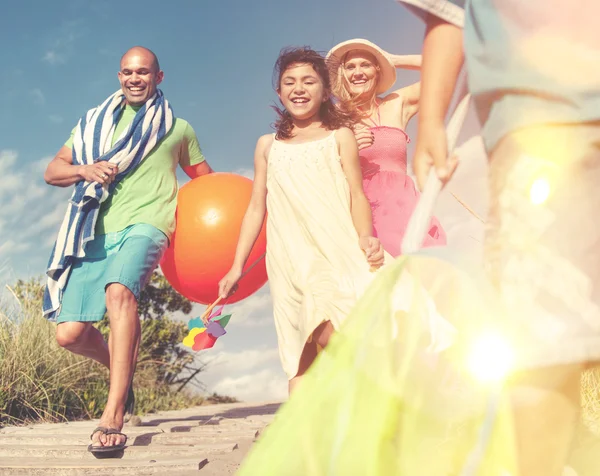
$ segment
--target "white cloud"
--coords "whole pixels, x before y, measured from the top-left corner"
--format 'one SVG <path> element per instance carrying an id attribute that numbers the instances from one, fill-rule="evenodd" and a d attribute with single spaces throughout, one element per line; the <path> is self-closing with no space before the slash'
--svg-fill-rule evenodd
<path id="1" fill-rule="evenodd" d="M 34 89 L 30 91 L 30 96 L 34 104 L 39 105 L 44 105 L 46 101 L 45 97 L 42 91 L 38 88 L 34 88 Z"/>
<path id="2" fill-rule="evenodd" d="M 31 244 L 30 243 L 16 242 L 12 239 L 8 239 L 0 244 L 0 256 L 5 255 L 19 253 L 25 251 L 30 248 Z"/>
<path id="3" fill-rule="evenodd" d="M 18 155 L 16 151 L 12 150 L 0 150 L 0 174 L 3 174 L 10 168 L 14 165 L 17 159 Z"/>
<path id="4" fill-rule="evenodd" d="M 256 349 L 250 349 L 237 352 L 217 351 L 213 358 L 207 360 L 207 370 L 201 374 L 201 379 L 206 385 L 208 391 L 231 396 L 243 401 L 283 401 L 287 396 L 287 379 L 281 367 L 277 349 L 263 347 Z"/>
<path id="5" fill-rule="evenodd" d="M 273 304 L 268 284 L 254 294 L 240 302 L 225 307 L 225 312 L 234 314 L 236 324 L 241 326 L 252 327 L 267 326 L 273 324 Z"/>
<path id="6" fill-rule="evenodd" d="M 34 270 L 34 274 L 42 274 L 53 242 L 66 208 L 66 202 L 71 190 L 46 185 L 43 179 L 43 172 L 50 158 L 46 157 L 33 163 L 23 164 L 15 150 L 0 150 L 0 224 L 0 261 L 14 270 Z"/>
<path id="7" fill-rule="evenodd" d="M 4 197 L 14 197 L 14 193 L 20 189 L 24 180 L 23 174 L 16 174 L 12 172 L 15 167 L 18 155 L 16 151 L 10 150 L 0 151 L 0 200 Z M 0 215 L 4 213 L 12 213 L 12 210 L 3 206 L 0 210 Z"/>
<path id="8" fill-rule="evenodd" d="M 23 177 L 19 176 L 10 176 L 0 176 L 0 197 L 7 196 L 11 196 L 15 199 L 14 193 L 20 190 L 24 182 Z M 15 209 L 7 208 L 2 212 L 6 213 L 10 213 Z"/>
<path id="9" fill-rule="evenodd" d="M 22 216 L 27 207 L 26 201 L 22 199 L 22 194 L 20 189 L 18 193 L 14 191 L 11 193 L 5 193 L 2 199 L 2 205 L 0 209 L 0 217 L 3 217 L 10 222 L 16 223 Z M 21 177 L 15 177 L 12 183 L 17 184 L 24 181 Z M 10 181 L 5 178 L 6 182 L 11 183 Z"/>
<path id="10" fill-rule="evenodd" d="M 46 156 L 30 164 L 30 171 L 34 174 L 38 174 L 43 175 L 48 165 L 53 158 L 53 156 Z"/>
<path id="11" fill-rule="evenodd" d="M 69 20 L 62 23 L 54 32 L 54 36 L 48 42 L 44 53 L 42 57 L 42 61 L 54 66 L 67 63 L 68 59 L 73 55 L 75 48 L 76 41 L 83 36 L 84 29 L 82 20 Z"/>
<path id="12" fill-rule="evenodd" d="M 263 367 L 268 364 L 279 363 L 278 350 L 274 348 L 261 348 L 249 349 L 238 352 L 231 352 L 223 350 L 213 353 L 208 360 L 210 371 L 225 375 L 233 375 L 237 373 L 247 373 L 252 370 Z M 216 347 L 212 350 L 220 348 Z"/>
<path id="13" fill-rule="evenodd" d="M 50 211 L 50 210 L 37 222 L 36 227 L 37 231 L 47 231 L 45 230 L 57 231 L 59 225 L 65 217 L 66 205 L 64 206 L 57 206 L 54 210 Z"/>
<path id="14" fill-rule="evenodd" d="M 214 392 L 223 395 L 233 396 L 242 401 L 248 402 L 285 401 L 287 397 L 287 381 L 284 376 L 270 369 L 264 369 L 255 373 L 238 377 L 229 377 L 225 378 L 213 387 Z"/>
<path id="15" fill-rule="evenodd" d="M 62 64 L 66 63 L 66 59 L 65 55 L 60 53 L 56 50 L 52 50 L 46 51 L 46 52 L 43 57 L 43 61 L 48 63 L 52 65 Z"/>
<path id="16" fill-rule="evenodd" d="M 254 170 L 250 168 L 239 168 L 233 171 L 234 175 L 235 174 L 241 175 L 248 178 L 252 180 L 254 179 Z"/>

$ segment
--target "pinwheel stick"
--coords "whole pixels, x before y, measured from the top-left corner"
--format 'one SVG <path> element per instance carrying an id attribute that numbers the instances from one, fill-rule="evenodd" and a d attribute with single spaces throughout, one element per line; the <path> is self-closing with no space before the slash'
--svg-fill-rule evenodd
<path id="1" fill-rule="evenodd" d="M 202 321 L 207 324 L 210 315 L 214 308 L 223 300 L 223 296 L 219 296 L 212 304 L 210 304 L 201 316 Z M 241 279 L 255 266 L 266 256 L 266 252 L 257 258 L 257 260 L 252 263 L 242 274 L 239 279 Z"/>
<path id="2" fill-rule="evenodd" d="M 210 304 L 201 316 L 201 318 L 205 325 L 208 323 L 208 319 L 213 309 L 221 302 L 222 298 L 220 295 L 212 304 Z"/>

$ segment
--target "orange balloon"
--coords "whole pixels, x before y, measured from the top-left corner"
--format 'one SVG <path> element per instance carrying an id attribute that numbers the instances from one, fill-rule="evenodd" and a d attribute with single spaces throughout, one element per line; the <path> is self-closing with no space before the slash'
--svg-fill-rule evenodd
<path id="1" fill-rule="evenodd" d="M 218 298 L 218 283 L 230 269 L 234 258 L 242 221 L 251 197 L 252 181 L 240 175 L 228 173 L 213 173 L 193 179 L 180 188 L 178 195 L 176 217 L 176 228 L 170 244 L 161 262 L 161 268 L 166 278 L 176 291 L 192 301 L 204 304 L 210 304 Z M 245 270 L 257 263 L 240 281 L 238 290 L 228 299 L 229 303 L 237 302 L 251 295 L 266 283 L 267 277 L 264 255 L 266 248 L 266 231 L 264 222 L 259 236 L 250 254 Z"/>

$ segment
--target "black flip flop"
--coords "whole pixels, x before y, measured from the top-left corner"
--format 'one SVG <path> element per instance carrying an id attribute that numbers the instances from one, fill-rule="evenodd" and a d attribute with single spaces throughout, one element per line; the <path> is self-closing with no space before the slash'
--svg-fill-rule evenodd
<path id="1" fill-rule="evenodd" d="M 109 446 L 103 446 L 90 444 L 88 447 L 88 451 L 94 454 L 102 454 L 113 453 L 121 451 L 125 449 L 128 437 L 126 435 L 115 429 L 103 427 L 97 427 L 90 436 L 90 440 L 98 431 L 105 435 L 119 435 L 125 437 L 125 441 L 121 444 Z"/>

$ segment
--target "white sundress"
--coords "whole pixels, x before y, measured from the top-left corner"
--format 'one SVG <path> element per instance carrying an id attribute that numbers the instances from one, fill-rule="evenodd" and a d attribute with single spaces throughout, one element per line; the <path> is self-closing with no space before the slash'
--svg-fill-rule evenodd
<path id="1" fill-rule="evenodd" d="M 267 249 L 266 264 L 273 301 L 280 356 L 283 368 L 290 379 L 297 374 L 300 357 L 306 343 L 318 325 L 328 319 L 337 330 L 375 274 L 359 246 L 359 237 L 354 227 L 350 210 L 351 199 L 348 182 L 343 171 L 334 131 L 325 138 L 305 143 L 292 144 L 274 140 L 268 157 L 267 178 Z M 386 262 L 392 259 L 386 254 Z"/>

